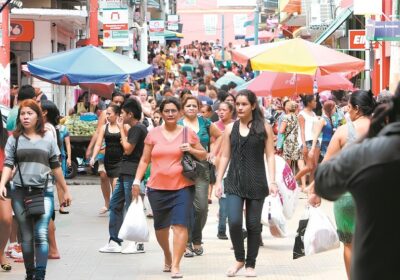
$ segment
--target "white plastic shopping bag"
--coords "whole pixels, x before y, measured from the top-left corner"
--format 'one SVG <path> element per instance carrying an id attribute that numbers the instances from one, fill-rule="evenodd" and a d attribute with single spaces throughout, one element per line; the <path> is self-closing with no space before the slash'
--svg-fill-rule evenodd
<path id="1" fill-rule="evenodd" d="M 275 155 L 275 178 L 282 201 L 283 209 L 283 213 L 286 219 L 291 219 L 295 211 L 298 204 L 300 189 L 297 184 L 296 180 L 294 179 L 294 175 L 290 167 L 287 163 L 281 156 Z M 265 165 L 266 169 L 267 178 L 269 178 L 267 161 Z"/>
<path id="2" fill-rule="evenodd" d="M 305 256 L 318 253 L 326 251 L 337 248 L 340 246 L 338 235 L 335 228 L 333 224 L 329 218 L 320 208 L 310 207 L 309 212 L 309 220 L 305 231 L 304 238 L 304 244 Z"/>
<path id="3" fill-rule="evenodd" d="M 273 196 L 269 195 L 265 200 L 262 212 L 261 220 L 262 224 L 269 227 L 272 236 L 277 237 L 286 237 L 286 221 L 282 211 L 282 204 L 279 195 Z"/>
<path id="4" fill-rule="evenodd" d="M 143 203 L 141 197 L 136 201 L 132 201 L 125 216 L 124 220 L 118 235 L 118 238 L 125 240 L 139 242 L 147 242 L 149 239 L 149 231 L 144 211 L 143 210 Z"/>

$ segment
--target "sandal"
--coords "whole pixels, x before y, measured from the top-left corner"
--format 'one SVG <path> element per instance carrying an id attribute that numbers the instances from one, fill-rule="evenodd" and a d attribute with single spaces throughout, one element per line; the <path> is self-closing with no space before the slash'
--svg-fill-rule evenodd
<path id="1" fill-rule="evenodd" d="M 178 272 L 174 272 L 176 273 L 172 273 L 171 276 L 172 279 L 176 279 L 183 278 L 183 277 L 182 273 Z"/>
<path id="2" fill-rule="evenodd" d="M 226 276 L 229 277 L 235 277 L 240 270 L 244 267 L 244 262 L 243 265 L 238 267 L 239 266 L 234 266 L 228 269 L 227 273 L 226 271 Z"/>
<path id="3" fill-rule="evenodd" d="M 1 264 L 1 267 L 3 271 L 7 272 L 11 271 L 12 267 L 10 264 L 6 263 L 7 264 Z"/>
<path id="4" fill-rule="evenodd" d="M 110 210 L 104 206 L 104 207 L 101 208 L 99 212 L 100 216 L 101 215 L 105 214 Z"/>
<path id="5" fill-rule="evenodd" d="M 193 248 L 193 252 L 198 256 L 202 255 L 204 252 L 204 251 L 203 247 L 198 247 L 200 248 Z"/>
<path id="6" fill-rule="evenodd" d="M 194 257 L 194 255 L 193 251 L 192 251 L 189 249 L 188 248 L 184 254 L 184 257 L 189 258 Z"/>
<path id="7" fill-rule="evenodd" d="M 164 264 L 163 272 L 171 272 L 172 265 Z"/>

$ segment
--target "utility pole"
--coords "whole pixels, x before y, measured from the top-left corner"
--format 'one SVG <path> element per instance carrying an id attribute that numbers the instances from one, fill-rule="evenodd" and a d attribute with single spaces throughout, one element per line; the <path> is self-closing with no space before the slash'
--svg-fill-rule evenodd
<path id="1" fill-rule="evenodd" d="M 366 35 L 365 46 L 365 65 L 364 69 L 365 71 L 364 90 L 368 90 L 372 89 L 371 76 L 372 70 L 371 63 L 373 55 L 372 52 L 373 52 L 372 45 L 372 41 L 368 40 Z M 370 17 L 366 16 L 365 17 L 365 31 L 367 35 L 367 26 L 370 19 Z"/>
<path id="2" fill-rule="evenodd" d="M 140 40 L 140 61 L 146 63 L 148 63 L 148 49 L 147 51 L 148 45 L 148 37 L 147 28 L 148 30 L 147 23 L 147 0 L 142 0 L 141 2 L 140 13 L 141 11 L 142 24 Z"/>
<path id="3" fill-rule="evenodd" d="M 98 9 L 99 5 L 97 0 L 90 0 L 89 15 L 89 44 L 93 45 L 94 46 L 98 46 Z"/>
<path id="4" fill-rule="evenodd" d="M 8 5 L 11 0 L 4 1 L 0 0 L 0 27 L 1 25 L 0 32 L 1 32 L 0 37 L 0 65 L 1 69 L 0 73 L 3 73 L 2 75 L 0 74 L 0 103 L 5 106 L 10 106 L 10 49 L 9 26 L 9 9 Z"/>

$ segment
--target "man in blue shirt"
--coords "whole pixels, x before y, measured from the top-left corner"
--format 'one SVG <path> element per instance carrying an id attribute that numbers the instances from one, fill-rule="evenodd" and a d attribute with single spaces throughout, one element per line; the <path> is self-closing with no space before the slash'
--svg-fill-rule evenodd
<path id="1" fill-rule="evenodd" d="M 206 95 L 206 91 L 207 91 L 206 85 L 202 84 L 200 84 L 198 88 L 198 98 L 202 104 L 207 105 L 213 105 L 213 102 L 211 98 Z"/>

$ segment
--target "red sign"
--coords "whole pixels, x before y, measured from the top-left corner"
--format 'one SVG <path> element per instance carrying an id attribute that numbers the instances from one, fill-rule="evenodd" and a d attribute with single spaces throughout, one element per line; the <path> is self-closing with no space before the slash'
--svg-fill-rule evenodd
<path id="1" fill-rule="evenodd" d="M 25 20 L 11 20 L 10 25 L 10 41 L 13 42 L 30 42 L 33 40 L 34 36 L 34 23 L 33 21 Z"/>
<path id="2" fill-rule="evenodd" d="M 365 34 L 365 30 L 349 30 L 349 37 L 348 35 L 349 41 L 349 49 L 358 50 L 364 50 L 365 48 L 366 37 Z M 374 43 L 373 44 L 373 48 L 375 49 L 379 48 L 379 44 L 380 43 L 376 42 Z"/>

